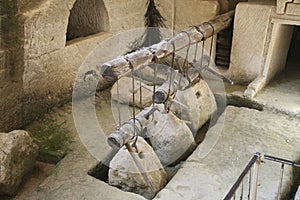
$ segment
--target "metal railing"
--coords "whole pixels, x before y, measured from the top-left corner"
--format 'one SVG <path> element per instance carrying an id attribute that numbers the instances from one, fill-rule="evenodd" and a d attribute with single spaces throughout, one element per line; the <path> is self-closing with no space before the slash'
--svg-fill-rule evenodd
<path id="1" fill-rule="evenodd" d="M 298 163 L 284 159 L 268 155 L 263 155 L 260 153 L 256 153 L 251 159 L 238 178 L 225 197 L 224 200 L 239 199 L 257 200 L 258 183 L 259 175 L 259 169 L 261 164 L 266 160 L 272 161 L 277 163 L 281 163 L 280 174 L 280 180 L 278 186 L 278 190 L 276 198 L 278 200 L 281 198 L 282 185 L 285 165 L 288 165 L 294 167 L 300 168 L 300 163 Z M 247 188 L 247 194 L 244 193 L 245 189 L 245 184 Z M 248 181 L 245 181 L 247 178 L 248 177 Z"/>

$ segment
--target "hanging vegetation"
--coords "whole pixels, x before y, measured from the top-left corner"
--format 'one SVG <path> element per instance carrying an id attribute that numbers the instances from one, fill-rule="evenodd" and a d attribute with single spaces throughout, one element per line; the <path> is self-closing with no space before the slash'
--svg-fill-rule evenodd
<path id="1" fill-rule="evenodd" d="M 143 47 L 147 47 L 159 42 L 162 40 L 162 36 L 160 31 L 159 28 L 164 27 L 166 27 L 165 22 L 164 24 L 165 19 L 160 13 L 156 6 L 155 1 L 156 0 L 148 0 L 147 3 L 147 9 L 144 18 L 146 29 L 140 38 L 136 39 L 130 46 L 129 48 L 133 51 Z"/>

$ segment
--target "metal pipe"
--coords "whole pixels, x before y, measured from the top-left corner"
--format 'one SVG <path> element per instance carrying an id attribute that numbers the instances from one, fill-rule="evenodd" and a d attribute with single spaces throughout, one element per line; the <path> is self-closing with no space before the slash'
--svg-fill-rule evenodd
<path id="1" fill-rule="evenodd" d="M 270 161 L 277 162 L 289 165 L 295 167 L 299 167 L 300 169 L 300 163 L 295 162 L 280 158 L 268 155 L 264 155 L 263 158 L 263 159 L 270 160 Z"/>
<path id="2" fill-rule="evenodd" d="M 255 163 L 254 168 L 254 176 L 253 185 L 252 189 L 253 187 L 252 195 L 251 195 L 253 199 L 254 200 L 258 199 L 257 198 L 258 181 L 259 179 L 259 171 L 260 165 L 262 162 L 262 158 L 260 154 L 259 155 Z"/>
<path id="3" fill-rule="evenodd" d="M 284 164 L 289 165 L 291 166 L 300 168 L 300 163 L 299 163 L 284 159 L 268 155 L 261 155 L 260 153 L 256 153 L 249 162 L 244 170 L 225 197 L 224 200 L 228 200 L 235 196 L 235 194 L 237 190 L 244 178 L 248 172 L 249 170 L 249 190 L 248 199 L 251 199 L 256 200 L 257 196 L 257 191 L 259 175 L 259 170 L 260 166 L 263 161 L 263 159 L 268 160 L 279 163 L 281 163 L 280 182 L 279 182 L 277 198 L 275 199 L 280 199 L 281 195 L 281 191 L 284 172 Z M 254 176 L 252 177 L 251 169 L 254 164 Z"/>
<path id="4" fill-rule="evenodd" d="M 255 163 L 256 163 L 260 156 L 260 153 L 256 153 L 249 162 L 245 168 L 242 172 L 240 176 L 239 176 L 237 180 L 227 194 L 224 199 L 225 200 L 230 200 L 233 196 L 240 185 L 244 178 Z"/>

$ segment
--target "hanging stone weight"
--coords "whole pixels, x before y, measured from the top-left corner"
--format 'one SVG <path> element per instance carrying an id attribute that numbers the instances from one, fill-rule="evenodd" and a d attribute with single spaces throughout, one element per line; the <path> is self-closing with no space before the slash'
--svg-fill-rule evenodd
<path id="1" fill-rule="evenodd" d="M 158 108 L 155 108 L 147 107 L 138 114 L 136 115 L 135 119 L 131 119 L 120 127 L 119 130 L 117 130 L 109 135 L 108 139 L 108 143 L 112 148 L 117 149 L 115 148 L 120 148 L 123 146 L 136 136 L 140 135 L 143 129 L 148 126 L 148 125 L 152 119 L 152 114 Z"/>
<path id="2" fill-rule="evenodd" d="M 166 185 L 167 181 L 167 175 L 161 163 L 156 154 L 150 145 L 142 138 L 138 137 L 136 144 L 138 147 L 136 152 L 129 152 L 126 147 L 122 147 L 114 157 L 111 161 L 109 166 L 108 181 L 109 184 L 130 192 L 134 192 L 143 196 L 148 199 L 152 199 L 156 194 L 159 191 Z M 143 176 L 147 176 L 147 180 L 151 182 L 151 188 Z M 137 156 L 141 154 L 145 155 L 143 157 Z M 129 144 L 130 146 L 134 143 L 130 142 Z"/>
<path id="3" fill-rule="evenodd" d="M 190 109 L 185 109 L 181 107 L 175 106 L 175 104 L 171 104 L 170 111 L 182 120 L 188 121 L 187 125 L 192 132 L 195 137 L 199 129 L 213 116 L 217 109 L 216 101 L 212 92 L 209 86 L 205 80 L 201 79 L 201 80 L 191 87 L 187 89 L 182 91 L 178 91 L 176 94 L 175 100 L 182 103 Z"/>
<path id="4" fill-rule="evenodd" d="M 147 135 L 151 142 L 153 149 L 163 165 L 165 166 L 178 164 L 179 162 L 183 160 L 196 148 L 196 144 L 192 133 L 188 126 L 182 120 L 177 117 L 171 112 L 167 113 L 162 113 L 158 112 L 154 114 L 154 117 L 147 127 Z M 162 110 L 164 108 L 160 105 Z"/>

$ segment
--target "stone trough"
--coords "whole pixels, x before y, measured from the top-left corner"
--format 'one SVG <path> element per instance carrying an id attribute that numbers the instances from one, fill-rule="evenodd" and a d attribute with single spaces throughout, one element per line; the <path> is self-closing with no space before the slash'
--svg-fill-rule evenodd
<path id="1" fill-rule="evenodd" d="M 108 183 L 124 190 L 134 192 L 140 194 L 149 199 L 153 198 L 166 185 L 167 181 L 171 179 L 174 174 L 170 175 L 165 172 L 171 166 L 175 166 L 188 157 L 196 147 L 195 137 L 198 131 L 212 116 L 216 110 L 216 104 L 214 96 L 205 81 L 201 80 L 200 82 L 191 87 L 187 90 L 179 91 L 175 98 L 179 104 L 173 105 L 168 112 L 164 105 L 158 104 L 151 108 L 147 107 L 113 133 L 109 135 L 108 140 L 109 144 L 114 148 L 121 148 L 112 159 L 109 163 Z M 143 105 L 140 101 L 132 102 L 132 93 L 133 89 L 140 91 L 139 87 L 147 93 L 141 97 L 143 97 L 142 101 L 152 103 L 152 92 L 146 89 L 146 82 L 138 84 L 138 81 L 132 82 L 132 78 L 127 77 L 123 77 L 112 87 L 111 92 L 112 98 L 120 104 L 131 105 Z M 149 144 L 142 138 L 134 135 L 143 135 Z M 141 94 L 137 92 L 138 98 Z"/>
<path id="2" fill-rule="evenodd" d="M 287 115 L 275 113 L 271 111 L 260 111 L 252 109 L 229 106 L 215 125 L 207 133 L 204 140 L 189 157 L 189 158 L 177 167 L 177 173 L 175 174 L 155 197 L 154 200 L 165 199 L 220 199 L 224 198 L 226 194 L 253 155 L 258 151 L 265 154 L 274 155 L 291 160 L 296 161 L 300 161 L 299 151 L 296 147 L 300 145 L 298 131 L 300 127 L 299 119 L 290 119 Z M 258 199 L 269 199 L 276 196 L 280 177 L 280 164 L 274 163 L 267 161 L 261 165 L 259 176 Z M 299 171 L 287 166 L 284 171 L 282 193 L 286 198 L 294 191 L 293 185 L 297 184 L 299 175 Z M 121 162 L 128 163 L 125 159 L 130 157 L 128 153 L 125 157 L 120 156 L 125 153 L 123 148 L 122 153 L 117 154 L 110 165 L 111 169 L 115 164 L 117 158 Z M 275 118 L 278 119 L 276 124 L 273 123 Z M 239 126 L 235 125 L 237 120 L 239 121 Z M 159 175 L 155 180 L 159 180 Z M 225 121 L 221 120 L 224 116 Z M 165 167 L 166 172 L 169 169 Z M 109 169 L 107 167 L 106 175 Z M 244 183 L 245 189 L 247 184 Z M 128 160 L 132 163 L 132 159 Z"/>
<path id="3" fill-rule="evenodd" d="M 222 199 L 225 195 L 249 160 L 256 151 L 296 161 L 299 160 L 299 119 L 273 111 L 269 111 L 261 105 L 264 109 L 258 110 L 246 108 L 240 108 L 233 106 L 229 106 L 213 127 L 208 131 L 203 141 L 186 161 L 177 165 L 172 169 L 165 167 L 165 171 L 174 175 L 174 171 L 179 170 L 172 179 L 167 179 L 168 183 L 153 199 Z M 75 149 L 66 156 L 55 168 L 51 174 L 33 193 L 28 195 L 28 199 L 67 199 L 71 198 L 88 199 L 92 199 L 99 198 L 111 200 L 121 199 L 142 200 L 146 199 L 140 195 L 129 192 L 125 192 L 115 187 L 108 185 L 108 178 L 109 162 L 115 154 L 109 147 L 106 141 L 106 137 L 102 137 L 97 144 L 97 152 L 99 152 L 97 159 L 93 158 L 77 135 L 73 124 L 72 129 L 76 138 Z M 275 189 L 270 187 L 276 185 L 279 180 L 280 165 L 275 166 L 268 162 L 262 165 L 262 176 L 260 180 L 259 193 L 274 195 Z M 101 120 L 102 113 L 110 108 L 110 98 L 105 102 L 103 96 L 109 97 L 109 90 L 98 94 L 96 98 L 98 117 Z M 70 109 L 68 111 L 62 110 L 58 114 L 64 113 L 64 118 L 68 119 L 68 123 L 74 123 Z M 287 177 L 292 179 L 293 170 L 287 168 Z M 285 185 L 284 188 L 290 188 L 291 185 Z"/>

